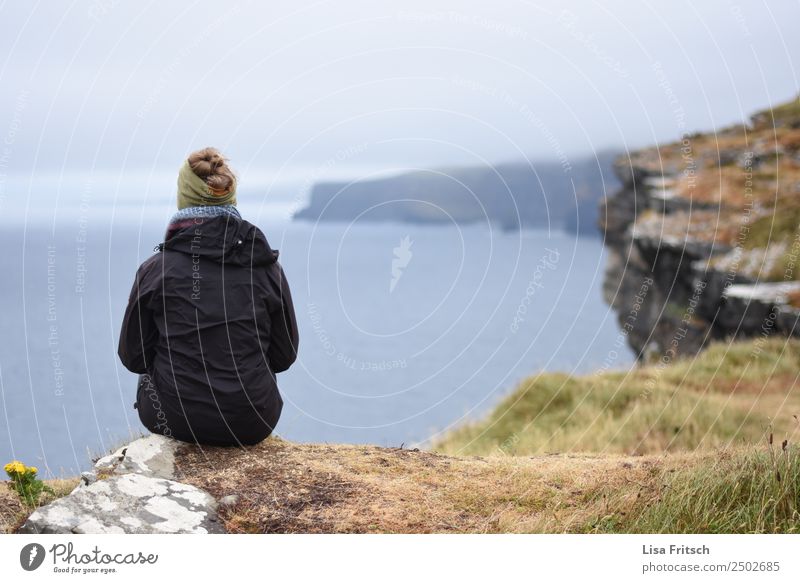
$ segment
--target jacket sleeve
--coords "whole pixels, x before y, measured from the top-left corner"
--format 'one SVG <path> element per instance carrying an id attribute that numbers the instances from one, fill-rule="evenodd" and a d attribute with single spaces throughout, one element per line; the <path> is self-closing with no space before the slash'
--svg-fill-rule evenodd
<path id="1" fill-rule="evenodd" d="M 151 295 L 143 291 L 142 284 L 142 268 L 137 273 L 122 322 L 119 341 L 118 354 L 123 365 L 132 372 L 142 374 L 148 372 L 148 367 L 151 363 L 158 337 L 158 332 L 155 322 L 154 315 L 148 306 Z"/>
<path id="2" fill-rule="evenodd" d="M 267 354 L 271 370 L 275 373 L 284 372 L 294 363 L 297 357 L 299 337 L 295 312 L 289 286 L 283 270 L 279 263 L 272 265 L 275 282 L 279 290 L 280 298 L 279 306 L 270 313 L 271 324 L 270 337 L 270 344 Z"/>

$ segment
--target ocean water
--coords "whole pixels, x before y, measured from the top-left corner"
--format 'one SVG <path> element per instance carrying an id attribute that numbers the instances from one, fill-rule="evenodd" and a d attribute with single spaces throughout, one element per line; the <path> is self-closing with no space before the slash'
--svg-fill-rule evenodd
<path id="1" fill-rule="evenodd" d="M 245 210 L 245 216 L 263 228 L 273 246 L 280 249 L 282 263 L 291 284 L 301 334 L 300 357 L 291 370 L 278 376 L 286 405 L 276 433 L 288 439 L 302 441 L 369 443 L 385 445 L 422 444 L 448 428 L 485 414 L 524 377 L 541 370 L 583 373 L 604 366 L 629 367 L 633 355 L 613 350 L 619 331 L 613 314 L 602 300 L 601 289 L 605 253 L 601 241 L 555 231 L 504 232 L 487 225 L 418 226 L 386 223 L 319 224 L 288 222 L 285 213 L 264 206 Z M 136 378 L 119 364 L 116 354 L 119 326 L 135 270 L 162 238 L 164 213 L 143 214 L 118 205 L 112 215 L 75 212 L 49 216 L 32 213 L 21 221 L 5 220 L 0 231 L 0 286 L 2 338 L 0 345 L 0 460 L 20 459 L 56 475 L 72 474 L 90 464 L 89 459 L 144 431 L 133 408 Z"/>

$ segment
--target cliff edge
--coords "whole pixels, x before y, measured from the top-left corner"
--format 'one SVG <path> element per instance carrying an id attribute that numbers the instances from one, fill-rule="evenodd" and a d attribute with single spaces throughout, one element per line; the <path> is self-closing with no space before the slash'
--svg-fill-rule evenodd
<path id="1" fill-rule="evenodd" d="M 666 368 L 642 367 L 631 373 L 608 372 L 580 377 L 544 373 L 526 381 L 487 418 L 449 432 L 431 451 L 358 445 L 300 444 L 272 438 L 249 448 L 212 448 L 187 445 L 158 436 L 143 437 L 98 460 L 93 470 L 60 490 L 64 496 L 30 512 L 7 488 L 0 489 L 0 527 L 7 532 L 42 533 L 298 533 L 691 532 L 799 532 L 800 452 L 795 444 L 800 404 L 795 387 L 800 360 L 799 342 L 772 338 L 760 345 L 755 341 L 712 347 L 697 359 L 685 359 Z"/>
<path id="2" fill-rule="evenodd" d="M 715 133 L 685 135 L 678 141 L 633 152 L 616 160 L 613 167 L 623 186 L 615 195 L 602 200 L 599 224 L 610 252 L 604 291 L 608 302 L 615 308 L 631 347 L 641 358 L 695 354 L 711 340 L 800 334 L 800 100 L 796 99 L 753 115 L 750 124 L 731 127 Z"/>

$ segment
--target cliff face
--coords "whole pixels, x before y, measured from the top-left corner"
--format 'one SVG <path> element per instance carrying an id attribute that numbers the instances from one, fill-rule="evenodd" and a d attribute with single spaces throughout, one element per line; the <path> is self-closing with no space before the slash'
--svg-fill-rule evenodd
<path id="1" fill-rule="evenodd" d="M 751 125 L 734 127 L 715 133 L 686 136 L 678 142 L 641 150 L 615 160 L 614 169 L 623 186 L 615 195 L 602 200 L 599 221 L 609 253 L 604 290 L 607 302 L 615 308 L 629 344 L 640 356 L 657 355 L 666 361 L 680 354 L 694 354 L 712 339 L 800 334 L 800 136 L 800 108 L 795 101 L 753 116 Z"/>

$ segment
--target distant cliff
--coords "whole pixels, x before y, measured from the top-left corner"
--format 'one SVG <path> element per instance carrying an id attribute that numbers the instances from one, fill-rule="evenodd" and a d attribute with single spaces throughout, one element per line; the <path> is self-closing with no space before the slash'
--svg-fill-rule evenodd
<path id="1" fill-rule="evenodd" d="M 695 354 L 711 339 L 800 334 L 800 119 L 800 102 L 796 100 L 753 115 L 750 124 L 732 127 L 716 133 L 688 135 L 674 143 L 647 148 L 616 159 L 613 167 L 623 186 L 616 194 L 601 201 L 599 224 L 610 252 L 604 289 L 607 301 L 615 308 L 629 344 L 640 356 L 655 355 L 667 360 L 679 354 Z"/>
<path id="2" fill-rule="evenodd" d="M 295 214 L 295 219 L 319 221 L 393 221 L 434 224 L 490 222 L 507 229 L 534 227 L 560 229 L 587 234 L 597 234 L 597 203 L 606 194 L 618 188 L 619 184 L 612 170 L 613 154 L 605 152 L 593 157 L 567 162 L 541 162 L 506 164 L 488 167 L 469 167 L 418 171 L 367 181 L 316 184 L 312 190 L 308 206 Z"/>

